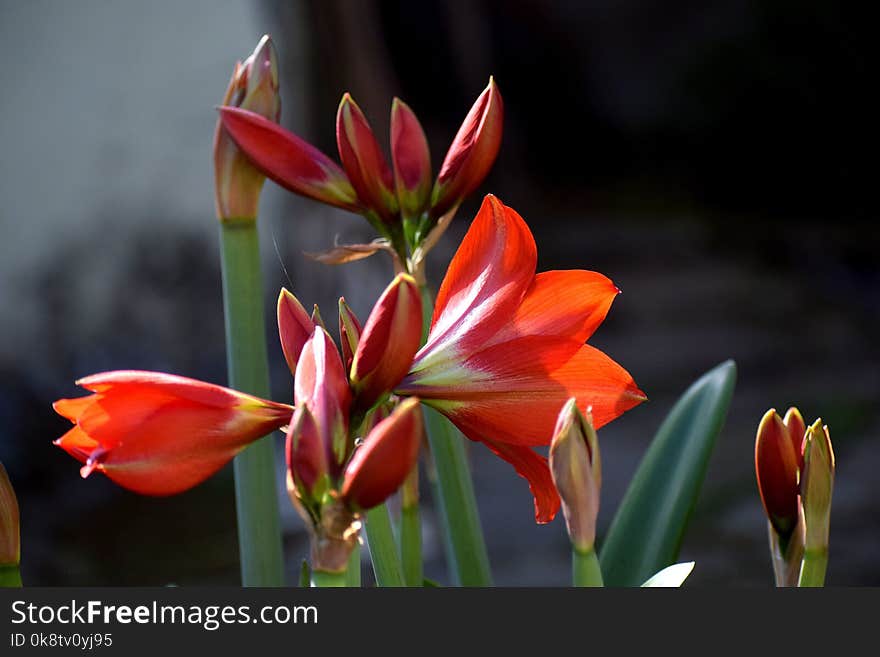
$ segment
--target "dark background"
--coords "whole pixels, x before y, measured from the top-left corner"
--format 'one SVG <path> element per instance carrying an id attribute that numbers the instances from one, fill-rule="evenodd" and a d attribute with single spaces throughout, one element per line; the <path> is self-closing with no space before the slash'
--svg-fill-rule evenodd
<path id="1" fill-rule="evenodd" d="M 677 397 L 697 376 L 729 357 L 740 367 L 735 397 L 680 555 L 697 563 L 690 586 L 771 586 L 765 524 L 753 476 L 754 430 L 765 409 L 798 405 L 808 422 L 819 416 L 829 425 L 838 461 L 827 582 L 838 585 L 880 584 L 880 484 L 878 480 L 880 277 L 868 142 L 877 115 L 868 60 L 869 21 L 853 3 L 715 0 L 707 2 L 470 2 L 351 0 L 115 3 L 0 0 L 0 48 L 3 54 L 0 136 L 0 295 L 0 456 L 18 490 L 22 511 L 22 569 L 26 585 L 235 584 L 238 576 L 231 468 L 188 493 L 168 499 L 138 498 L 97 475 L 81 481 L 77 462 L 50 444 L 68 425 L 49 408 L 57 397 L 76 395 L 75 378 L 106 369 L 151 368 L 224 383 L 223 321 L 210 160 L 214 115 L 235 59 L 248 55 L 263 32 L 272 33 L 282 59 L 282 123 L 335 156 L 334 116 L 341 93 L 351 91 L 386 144 L 390 99 L 398 94 L 417 112 L 428 133 L 435 167 L 490 73 L 496 77 L 506 105 L 504 141 L 493 173 L 462 209 L 431 261 L 430 275 L 436 283 L 485 192 L 493 192 L 527 219 L 538 243 L 539 269 L 584 268 L 605 272 L 624 292 L 591 342 L 625 365 L 651 400 L 601 431 L 604 475 L 599 541 L 656 427 Z M 359 218 L 290 196 L 270 183 L 265 188 L 261 221 L 274 398 L 287 401 L 292 386 L 268 314 L 281 284 L 332 316 L 336 298 L 343 294 L 363 318 L 391 273 L 380 257 L 335 269 L 306 260 L 301 253 L 373 236 Z M 568 545 L 561 517 L 548 526 L 534 526 L 528 489 L 510 467 L 473 445 L 474 478 L 497 585 L 565 585 L 569 580 Z M 308 544 L 300 520 L 282 499 L 289 583 L 293 583 Z M 448 582 L 426 485 L 424 515 L 427 575 Z"/>

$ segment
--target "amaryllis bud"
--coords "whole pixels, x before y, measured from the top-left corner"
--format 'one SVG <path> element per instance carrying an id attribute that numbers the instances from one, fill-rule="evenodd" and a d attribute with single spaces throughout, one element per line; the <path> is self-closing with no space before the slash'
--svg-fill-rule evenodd
<path id="1" fill-rule="evenodd" d="M 343 97 L 338 108 L 336 129 L 338 149 L 343 167 L 361 202 L 376 213 L 387 223 L 393 222 L 398 212 L 398 206 L 394 191 L 393 176 L 379 145 L 363 113 L 347 92 Z"/>
<path id="2" fill-rule="evenodd" d="M 321 431 L 314 417 L 306 404 L 300 404 L 296 409 L 289 427 L 286 442 L 286 457 L 288 470 L 292 476 L 295 483 L 304 494 L 307 501 L 319 501 L 329 484 L 328 454 Z"/>
<path id="3" fill-rule="evenodd" d="M 337 476 L 349 452 L 348 429 L 348 420 L 351 401 L 351 393 L 341 359 L 332 339 L 323 328 L 317 326 L 312 336 L 306 343 L 298 361 L 294 382 L 294 399 L 296 408 L 306 405 L 313 417 L 326 452 L 328 465 L 331 476 Z"/>
<path id="4" fill-rule="evenodd" d="M 340 297 L 338 305 L 339 307 L 338 317 L 340 338 L 345 369 L 346 372 L 350 372 L 355 352 L 356 352 L 362 329 L 360 322 L 343 297 Z"/>
<path id="5" fill-rule="evenodd" d="M 400 487 L 416 463 L 423 433 L 423 421 L 419 400 L 415 398 L 408 398 L 396 407 L 390 416 L 378 423 L 365 438 L 362 446 L 358 448 L 345 470 L 341 499 L 354 509 L 369 509 L 380 504 Z"/>
<path id="6" fill-rule="evenodd" d="M 463 122 L 447 153 L 432 191 L 432 217 L 440 217 L 477 188 L 489 172 L 497 156 L 501 143 L 503 120 L 503 105 L 501 96 L 494 79 L 490 78 L 488 86 L 480 95 Z"/>
<path id="7" fill-rule="evenodd" d="M 257 216 L 260 194 L 265 177 L 254 168 L 218 120 L 214 141 L 215 197 L 217 215 L 221 220 L 242 219 L 253 219 Z M 278 91 L 278 74 L 277 57 L 271 39 L 266 35 L 261 40 L 254 52 L 243 64 L 237 63 L 222 103 L 223 105 L 242 108 L 276 122 L 280 114 L 280 97 Z"/>
<path id="8" fill-rule="evenodd" d="M 432 187 L 430 154 L 427 139 L 420 123 L 411 109 L 401 99 L 393 98 L 390 124 L 391 136 L 391 150 L 396 190 L 401 212 L 405 219 L 416 218 L 426 209 L 429 201 Z"/>
<path id="9" fill-rule="evenodd" d="M 586 552 L 592 549 L 595 541 L 596 523 L 599 508 L 601 481 L 601 467 L 597 436 L 589 416 L 585 417 L 578 408 L 576 398 L 570 398 L 560 412 L 549 451 L 549 462 L 554 483 L 560 496 L 570 538 L 573 546 L 580 551 Z"/>
<path id="10" fill-rule="evenodd" d="M 755 450 L 755 462 L 756 476 L 760 495 L 767 516 L 777 533 L 784 537 L 790 534 L 798 521 L 798 459 L 789 430 L 774 409 L 770 409 L 764 414 L 757 431 Z"/>
<path id="11" fill-rule="evenodd" d="M 827 550 L 829 537 L 830 513 L 835 471 L 835 458 L 830 439 L 828 427 L 823 425 L 821 419 L 817 419 L 815 423 L 807 429 L 804 444 L 804 466 L 800 486 L 806 530 L 805 541 L 805 550 Z"/>
<path id="12" fill-rule="evenodd" d="M 362 331 L 351 369 L 351 380 L 356 396 L 356 405 L 360 411 L 365 412 L 400 383 L 412 364 L 413 358 L 421 343 L 422 323 L 422 308 L 420 292 L 416 282 L 409 274 L 399 274 L 386 289 L 375 305 Z"/>
<path id="13" fill-rule="evenodd" d="M 295 374 L 298 360 L 306 342 L 314 332 L 315 324 L 296 297 L 286 289 L 282 288 L 277 303 L 277 318 L 279 334 L 283 353 L 291 373 Z"/>
<path id="14" fill-rule="evenodd" d="M 79 398 L 57 400 L 53 406 L 56 412 L 76 425 L 54 443 L 84 464 L 80 472 L 83 478 L 98 470 L 121 486 L 138 493 L 149 495 L 169 495 L 184 491 L 207 479 L 253 441 L 289 423 L 293 410 L 291 406 L 262 399 L 209 383 L 163 373 L 136 371 L 116 371 L 89 376 L 76 383 L 95 394 Z"/>
<path id="15" fill-rule="evenodd" d="M 235 143 L 260 172 L 281 186 L 293 192 L 327 204 L 360 213 L 361 207 L 355 192 L 341 168 L 321 151 L 296 135 L 284 129 L 276 123 L 253 112 L 232 107 L 222 107 L 218 109 L 223 127 Z"/>
<path id="16" fill-rule="evenodd" d="M 787 427 L 797 459 L 799 473 L 803 471 L 803 444 L 806 432 L 806 426 L 800 411 L 795 407 L 790 407 L 787 411 L 782 422 Z"/>
<path id="17" fill-rule="evenodd" d="M 2 462 L 0 464 L 0 568 L 18 566 L 20 559 L 20 523 L 19 508 L 16 495 Z"/>

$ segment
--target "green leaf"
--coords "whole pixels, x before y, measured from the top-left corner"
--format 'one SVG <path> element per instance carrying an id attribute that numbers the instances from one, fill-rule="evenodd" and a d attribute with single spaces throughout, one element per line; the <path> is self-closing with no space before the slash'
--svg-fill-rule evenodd
<path id="1" fill-rule="evenodd" d="M 697 499 L 717 437 L 722 428 L 732 396 L 736 375 L 736 364 L 729 360 L 712 369 L 688 388 L 664 420 L 635 474 L 615 516 L 602 546 L 600 562 L 606 586 L 637 586 L 653 574 L 676 560 L 686 526 Z"/>
<path id="2" fill-rule="evenodd" d="M 437 588 L 441 586 L 437 581 L 428 578 L 424 578 L 423 581 L 423 587 Z"/>
<path id="3" fill-rule="evenodd" d="M 680 587 L 692 571 L 696 562 L 691 561 L 682 563 L 674 564 L 665 568 L 654 575 L 641 585 L 643 587 L 671 587 L 675 588 Z"/>

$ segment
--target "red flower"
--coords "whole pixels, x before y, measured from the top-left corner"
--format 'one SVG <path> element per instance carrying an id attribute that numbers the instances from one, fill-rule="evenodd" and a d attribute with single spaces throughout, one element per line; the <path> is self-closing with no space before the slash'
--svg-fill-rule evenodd
<path id="1" fill-rule="evenodd" d="M 200 483 L 216 472 L 246 446 L 258 438 L 287 424 L 293 411 L 291 406 L 268 401 L 219 386 L 169 374 L 137 371 L 115 371 L 86 377 L 76 383 L 96 394 L 79 398 L 57 400 L 52 407 L 76 425 L 54 443 L 85 464 L 81 470 L 83 478 L 98 470 L 123 487 L 146 495 L 169 495 L 184 491 Z"/>
<path id="2" fill-rule="evenodd" d="M 536 245 L 527 225 L 519 215 L 490 194 L 484 202 L 451 263 L 437 296 L 430 334 L 397 392 L 416 396 L 450 418 L 469 439 L 481 442 L 515 467 L 519 474 L 528 480 L 535 499 L 537 522 L 550 522 L 561 504 L 544 457 L 535 452 L 532 447 L 550 443 L 560 407 L 573 396 L 579 408 L 592 407 L 594 425 L 597 429 L 647 399 L 627 371 L 599 350 L 584 343 L 602 322 L 619 290 L 602 274 L 579 270 L 544 272 L 536 275 Z"/>

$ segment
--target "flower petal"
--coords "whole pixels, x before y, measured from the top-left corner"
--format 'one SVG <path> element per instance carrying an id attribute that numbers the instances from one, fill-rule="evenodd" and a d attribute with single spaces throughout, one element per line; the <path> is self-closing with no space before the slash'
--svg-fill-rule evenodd
<path id="1" fill-rule="evenodd" d="M 552 521 L 560 508 L 560 499 L 553 482 L 547 459 L 530 448 L 493 441 L 483 440 L 484 444 L 498 456 L 513 465 L 519 475 L 527 480 L 531 491 L 534 497 L 536 522 L 542 524 Z"/>
<path id="2" fill-rule="evenodd" d="M 596 272 L 581 270 L 558 270 L 539 273 L 535 276 L 512 320 L 495 335 L 490 344 L 497 344 L 519 336 L 537 335 L 556 336 L 581 342 L 585 342 L 604 320 L 619 290 L 606 276 Z"/>
<path id="3" fill-rule="evenodd" d="M 540 336 L 531 336 L 516 339 L 487 348 L 468 359 L 457 373 L 461 378 L 453 383 L 448 380 L 449 373 L 444 371 L 436 374 L 436 380 L 426 377 L 415 383 L 409 376 L 398 390 L 403 394 L 416 395 L 448 416 L 469 437 L 489 436 L 496 441 L 522 445 L 547 445 L 551 440 L 559 409 L 569 397 L 575 397 L 580 408 L 592 407 L 594 425 L 597 429 L 647 399 L 627 371 L 598 349 L 569 340 Z"/>
<path id="4" fill-rule="evenodd" d="M 451 356 L 441 352 L 451 350 L 461 354 L 466 354 L 481 346 L 509 321 L 534 277 L 537 258 L 536 246 L 532 234 L 520 215 L 492 195 L 487 195 L 478 213 L 451 262 L 436 298 L 431 331 L 414 369 L 431 366 L 432 362 Z"/>

